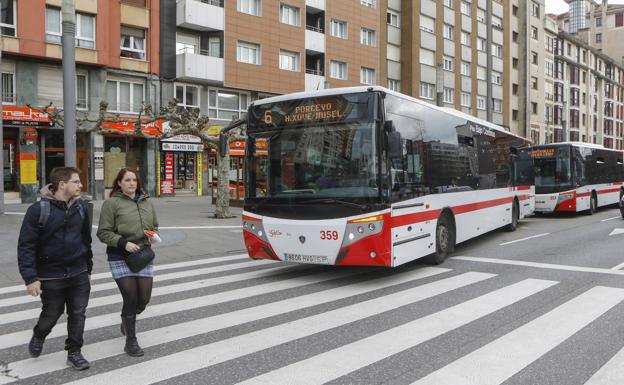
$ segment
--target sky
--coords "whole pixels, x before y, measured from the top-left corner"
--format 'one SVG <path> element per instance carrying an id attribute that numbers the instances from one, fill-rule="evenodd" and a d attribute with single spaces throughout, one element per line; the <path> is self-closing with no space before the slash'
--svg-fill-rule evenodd
<path id="1" fill-rule="evenodd" d="M 546 13 L 560 14 L 568 11 L 568 7 L 567 3 L 563 0 L 545 0 Z M 624 4 L 624 0 L 609 0 L 609 4 Z M 602 3 L 602 0 L 594 1 L 598 3 Z"/>

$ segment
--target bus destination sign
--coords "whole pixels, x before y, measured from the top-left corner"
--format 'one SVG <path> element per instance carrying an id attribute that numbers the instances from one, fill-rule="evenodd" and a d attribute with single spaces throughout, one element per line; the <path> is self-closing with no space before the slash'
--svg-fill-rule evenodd
<path id="1" fill-rule="evenodd" d="M 344 116 L 344 112 L 335 102 L 324 102 L 322 103 L 318 103 L 307 105 L 303 105 L 297 106 L 293 112 L 284 116 L 284 122 L 288 124 L 311 121 L 328 120 L 341 120 Z"/>
<path id="2" fill-rule="evenodd" d="M 557 152 L 555 148 L 541 148 L 539 149 L 534 149 L 530 152 L 530 156 L 533 158 L 542 158 L 555 157 Z"/>

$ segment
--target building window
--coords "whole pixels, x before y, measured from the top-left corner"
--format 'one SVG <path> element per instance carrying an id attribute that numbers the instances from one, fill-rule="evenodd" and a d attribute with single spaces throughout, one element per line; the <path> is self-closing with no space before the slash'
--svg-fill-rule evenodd
<path id="1" fill-rule="evenodd" d="M 462 61 L 461 66 L 461 75 L 466 76 L 470 76 L 471 65 L 470 62 L 468 62 Z"/>
<path id="2" fill-rule="evenodd" d="M 238 11 L 244 13 L 256 16 L 260 16 L 261 14 L 261 0 L 238 0 Z"/>
<path id="3" fill-rule="evenodd" d="M 478 38 L 478 44 L 477 49 L 482 52 L 486 52 L 487 50 L 487 43 L 486 39 L 480 38 Z"/>
<path id="4" fill-rule="evenodd" d="M 444 24 L 443 31 L 443 36 L 444 38 L 449 40 L 453 40 L 454 28 L 454 27 L 448 24 Z"/>
<path id="5" fill-rule="evenodd" d="M 376 0 L 360 0 L 361 5 L 366 6 L 372 8 L 376 8 Z"/>
<path id="6" fill-rule="evenodd" d="M 425 99 L 433 100 L 434 99 L 435 91 L 435 86 L 436 85 L 428 83 L 422 82 L 420 84 L 420 97 L 424 98 Z"/>
<path id="7" fill-rule="evenodd" d="M 532 107 L 532 114 L 537 114 L 538 110 L 538 104 L 535 102 L 533 102 L 531 103 Z"/>
<path id="8" fill-rule="evenodd" d="M 198 86 L 182 84 L 175 84 L 175 96 L 178 106 L 185 108 L 192 108 L 199 109 L 200 105 L 199 99 L 200 95 L 200 87 Z"/>
<path id="9" fill-rule="evenodd" d="M 0 0 L 0 34 L 7 36 L 16 36 L 16 9 L 15 0 Z"/>
<path id="10" fill-rule="evenodd" d="M 531 27 L 531 35 L 532 39 L 538 40 L 538 29 L 535 27 Z"/>
<path id="11" fill-rule="evenodd" d="M 88 108 L 88 78 L 86 74 L 76 74 L 76 109 L 87 110 Z"/>
<path id="12" fill-rule="evenodd" d="M 518 95 L 519 87 L 519 85 L 514 83 L 513 85 L 512 83 L 512 94 L 514 95 Z"/>
<path id="13" fill-rule="evenodd" d="M 477 11 L 477 20 L 482 23 L 485 23 L 485 10 L 478 8 Z"/>
<path id="14" fill-rule="evenodd" d="M 435 66 L 435 52 L 433 51 L 421 48 L 420 51 L 420 63 L 423 64 L 431 66 Z"/>
<path id="15" fill-rule="evenodd" d="M 602 41 L 602 33 L 597 33 L 596 36 L 596 41 L 597 43 L 601 43 Z"/>
<path id="16" fill-rule="evenodd" d="M 391 90 L 398 92 L 400 92 L 400 81 L 395 79 L 388 79 L 388 88 Z"/>
<path id="17" fill-rule="evenodd" d="M 478 66 L 477 69 L 477 79 L 480 80 L 487 80 L 487 71 L 486 67 L 480 66 Z"/>
<path id="18" fill-rule="evenodd" d="M 145 51 L 145 30 L 131 27 L 121 26 L 120 51 L 120 56 L 122 57 L 141 60 L 145 60 L 146 56 Z"/>
<path id="19" fill-rule="evenodd" d="M 486 103 L 485 98 L 481 96 L 477 96 L 477 109 L 481 110 L 485 110 L 486 108 Z"/>
<path id="20" fill-rule="evenodd" d="M 535 3 L 536 2 L 531 2 L 531 16 L 539 18 L 540 16 L 540 8 L 539 4 Z"/>
<path id="21" fill-rule="evenodd" d="M 624 26 L 624 13 L 620 12 L 620 13 L 615 14 L 615 27 L 618 28 Z"/>
<path id="22" fill-rule="evenodd" d="M 260 45 L 246 42 L 238 41 L 237 44 L 237 61 L 244 63 L 251 64 L 260 65 Z"/>
<path id="23" fill-rule="evenodd" d="M 46 42 L 51 43 L 57 44 L 61 44 L 62 40 L 61 15 L 61 8 L 46 7 Z"/>
<path id="24" fill-rule="evenodd" d="M 470 107 L 470 94 L 468 93 L 462 92 L 461 95 L 461 106 L 466 107 Z"/>
<path id="25" fill-rule="evenodd" d="M 536 77 L 531 77 L 531 83 L 532 89 L 537 90 L 538 88 L 538 78 Z"/>
<path id="26" fill-rule="evenodd" d="M 531 60 L 532 64 L 537 65 L 538 63 L 538 56 L 537 52 L 531 51 Z"/>
<path id="27" fill-rule="evenodd" d="M 119 81 L 107 80 L 107 93 L 108 111 L 124 113 L 139 113 L 142 108 L 142 104 L 144 100 L 144 85 L 140 83 L 135 83 L 123 81 Z"/>
<path id="28" fill-rule="evenodd" d="M 503 54 L 503 50 L 501 45 L 493 43 L 492 46 L 492 55 L 496 57 L 502 58 Z"/>
<path id="29" fill-rule="evenodd" d="M 346 80 L 347 78 L 347 64 L 343 62 L 337 61 L 332 60 L 330 63 L 330 77 L 333 78 L 341 80 Z"/>
<path id="30" fill-rule="evenodd" d="M 465 31 L 461 31 L 461 44 L 464 45 L 470 45 L 470 33 Z"/>
<path id="31" fill-rule="evenodd" d="M 366 28 L 362 28 L 361 31 L 361 44 L 374 47 L 376 44 L 376 40 L 375 31 Z"/>
<path id="32" fill-rule="evenodd" d="M 391 10 L 387 10 L 387 24 L 395 27 L 400 28 L 400 18 L 399 14 Z"/>
<path id="33" fill-rule="evenodd" d="M 330 30 L 331 36 L 338 37 L 338 38 L 347 39 L 347 23 L 344 21 L 337 20 L 332 18 L 330 24 Z"/>
<path id="34" fill-rule="evenodd" d="M 94 49 L 95 47 L 95 16 L 85 14 L 77 13 L 76 16 L 76 47 Z"/>
<path id="35" fill-rule="evenodd" d="M 518 58 L 512 58 L 512 67 L 515 69 L 519 68 L 518 67 Z"/>
<path id="36" fill-rule="evenodd" d="M 445 6 L 452 9 L 453 7 L 454 9 L 454 0 L 444 0 L 444 6 Z"/>
<path id="37" fill-rule="evenodd" d="M 215 89 L 209 89 L 209 101 L 208 105 L 209 109 L 209 118 L 229 121 L 233 119 L 238 119 L 246 112 L 249 105 L 249 95 L 245 93 L 239 93 Z"/>
<path id="38" fill-rule="evenodd" d="M 190 54 L 199 54 L 200 41 L 200 37 L 201 36 L 187 33 L 177 32 L 176 35 L 176 53 L 179 54 L 189 53 Z"/>
<path id="39" fill-rule="evenodd" d="M 296 26 L 300 26 L 300 10 L 299 8 L 283 4 L 280 4 L 280 21 L 285 24 Z"/>
<path id="40" fill-rule="evenodd" d="M 423 31 L 430 33 L 435 33 L 435 19 L 422 15 L 420 15 L 420 30 Z"/>
<path id="41" fill-rule="evenodd" d="M 471 12 L 471 5 L 469 2 L 465 1 L 461 1 L 461 13 L 467 16 L 470 16 Z"/>
<path id="42" fill-rule="evenodd" d="M 299 71 L 300 55 L 299 53 L 285 50 L 280 50 L 280 54 L 279 63 L 280 69 L 297 72 Z"/>
<path id="43" fill-rule="evenodd" d="M 453 59 L 448 57 L 444 57 L 443 60 L 443 66 L 444 70 L 451 71 L 455 70 L 454 69 L 454 61 Z"/>
<path id="44" fill-rule="evenodd" d="M 595 19 L 596 25 L 596 27 L 601 27 L 602 25 L 602 17 L 598 17 Z"/>
<path id="45" fill-rule="evenodd" d="M 15 104 L 15 78 L 14 73 L 8 72 L 2 72 L 2 104 Z"/>
<path id="46" fill-rule="evenodd" d="M 502 73 L 496 71 L 492 71 L 492 83 L 498 85 L 502 85 Z"/>
<path id="47" fill-rule="evenodd" d="M 363 84 L 371 85 L 375 84 L 375 70 L 370 68 L 362 67 L 361 66 L 361 71 L 360 82 Z"/>
<path id="48" fill-rule="evenodd" d="M 491 20 L 491 25 L 495 28 L 501 29 L 503 28 L 502 19 L 499 17 L 492 15 Z"/>
<path id="49" fill-rule="evenodd" d="M 454 101 L 454 89 L 450 88 L 444 87 L 443 94 L 443 101 L 446 103 L 453 103 Z"/>
<path id="50" fill-rule="evenodd" d="M 502 111 L 502 100 L 498 99 L 493 99 L 493 111 L 497 113 L 501 113 Z"/>

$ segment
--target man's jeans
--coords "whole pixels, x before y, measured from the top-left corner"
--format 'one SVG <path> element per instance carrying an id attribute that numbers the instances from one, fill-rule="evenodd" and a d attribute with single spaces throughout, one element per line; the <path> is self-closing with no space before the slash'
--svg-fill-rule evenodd
<path id="1" fill-rule="evenodd" d="M 36 337 L 42 340 L 46 338 L 64 311 L 66 306 L 68 318 L 67 324 L 68 336 L 65 342 L 65 349 L 69 352 L 79 352 L 83 344 L 83 334 L 85 323 L 85 315 L 90 293 L 90 283 L 87 271 L 76 276 L 64 279 L 44 280 L 41 281 L 41 289 L 42 311 L 37 324 L 33 330 Z"/>

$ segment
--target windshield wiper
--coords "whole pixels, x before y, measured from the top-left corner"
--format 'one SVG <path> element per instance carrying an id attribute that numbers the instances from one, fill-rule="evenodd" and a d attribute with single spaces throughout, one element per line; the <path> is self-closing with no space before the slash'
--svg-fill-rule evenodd
<path id="1" fill-rule="evenodd" d="M 320 198 L 316 199 L 306 200 L 299 203 L 325 203 L 329 204 L 332 203 L 336 203 L 351 207 L 354 207 L 359 209 L 363 211 L 365 211 L 369 210 L 369 206 L 365 204 L 360 204 L 339 199 L 331 198 Z"/>

